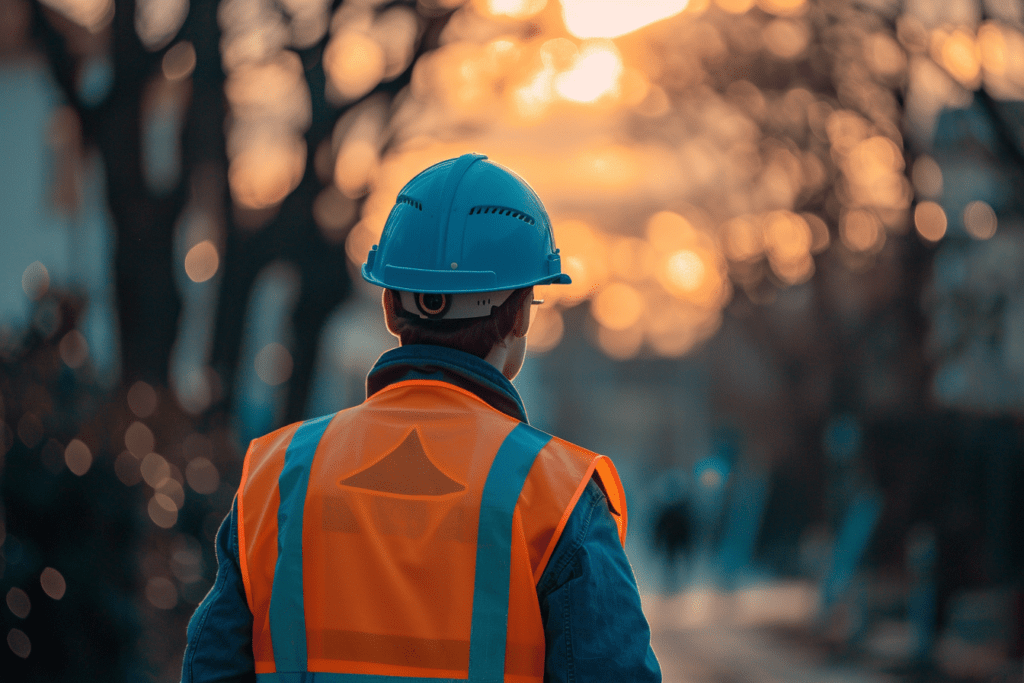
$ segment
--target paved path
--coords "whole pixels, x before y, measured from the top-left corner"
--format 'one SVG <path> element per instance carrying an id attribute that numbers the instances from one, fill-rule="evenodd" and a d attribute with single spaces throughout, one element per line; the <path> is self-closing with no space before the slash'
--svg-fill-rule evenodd
<path id="1" fill-rule="evenodd" d="M 645 610 L 652 627 L 654 648 L 662 665 L 665 683 L 897 683 L 898 678 L 856 668 L 855 664 L 841 665 L 828 662 L 824 653 L 772 635 L 769 625 L 796 626 L 808 615 L 806 599 L 799 591 L 772 591 L 771 594 L 758 596 L 752 601 L 761 612 L 745 611 L 735 598 L 726 599 L 712 594 L 645 598 Z"/>
<path id="2" fill-rule="evenodd" d="M 760 631 L 729 629 L 718 627 L 704 627 L 682 630 L 668 630 L 654 633 L 653 645 L 663 668 L 664 683 L 895 683 L 898 678 L 827 663 L 821 657 L 769 637 Z"/>

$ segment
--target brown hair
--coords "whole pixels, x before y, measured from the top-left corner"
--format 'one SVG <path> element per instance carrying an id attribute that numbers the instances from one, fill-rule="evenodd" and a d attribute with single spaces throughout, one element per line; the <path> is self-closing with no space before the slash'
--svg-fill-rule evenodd
<path id="1" fill-rule="evenodd" d="M 502 343 L 515 326 L 516 316 L 527 296 L 532 297 L 532 287 L 515 290 L 501 306 L 493 307 L 490 317 L 449 320 L 428 320 L 404 311 L 398 290 L 388 290 L 389 304 L 396 313 L 393 332 L 401 339 L 401 345 L 424 344 L 443 346 L 467 352 L 484 359 L 495 345 Z"/>

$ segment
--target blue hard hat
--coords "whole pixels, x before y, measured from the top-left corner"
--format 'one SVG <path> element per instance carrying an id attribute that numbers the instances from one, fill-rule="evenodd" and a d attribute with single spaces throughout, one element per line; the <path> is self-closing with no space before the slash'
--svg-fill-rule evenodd
<path id="1" fill-rule="evenodd" d="M 372 247 L 362 268 L 362 276 L 366 281 L 385 288 L 408 292 L 449 294 L 493 292 L 544 284 L 570 284 L 570 278 L 562 272 L 549 218 L 538 196 L 522 178 L 479 154 L 466 154 L 434 165 L 415 176 L 400 192 L 388 218 L 378 245 Z"/>

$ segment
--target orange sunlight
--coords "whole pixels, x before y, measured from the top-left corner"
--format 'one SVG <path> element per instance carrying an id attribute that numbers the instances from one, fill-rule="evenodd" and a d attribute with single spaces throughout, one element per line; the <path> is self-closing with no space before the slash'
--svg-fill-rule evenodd
<path id="1" fill-rule="evenodd" d="M 584 44 L 581 48 L 579 57 L 571 68 L 558 76 L 555 80 L 555 90 L 565 99 L 583 103 L 592 102 L 607 94 L 618 94 L 619 84 L 623 69 L 622 61 L 614 44 L 609 41 L 592 41 Z"/>
<path id="2" fill-rule="evenodd" d="M 611 38 L 621 36 L 653 23 L 678 14 L 686 8 L 689 0 L 648 0 L 644 3 L 633 0 L 562 0 L 562 13 L 565 24 L 570 33 L 579 38 Z"/>

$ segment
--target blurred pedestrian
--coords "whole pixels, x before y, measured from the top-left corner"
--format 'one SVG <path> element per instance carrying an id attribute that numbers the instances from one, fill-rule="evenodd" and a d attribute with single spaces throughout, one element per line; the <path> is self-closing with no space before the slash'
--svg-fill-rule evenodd
<path id="1" fill-rule="evenodd" d="M 566 284 L 546 211 L 524 180 L 480 155 L 465 155 L 427 168 L 404 187 L 363 269 L 364 280 L 382 287 L 385 322 L 402 346 L 382 355 L 367 377 L 367 401 L 354 408 L 277 430 L 251 443 L 234 505 L 216 537 L 220 567 L 215 585 L 190 621 L 182 681 L 362 681 L 428 680 L 645 682 L 662 680 L 631 568 L 624 553 L 626 505 L 617 474 L 609 459 L 529 427 L 520 397 L 511 383 L 524 362 L 534 284 Z"/>
<path id="2" fill-rule="evenodd" d="M 664 556 L 666 563 L 666 591 L 673 592 L 679 588 L 679 575 L 686 562 L 686 556 L 690 552 L 693 540 L 692 513 L 685 498 L 680 497 L 663 504 L 657 514 L 654 530 L 654 548 Z"/>

